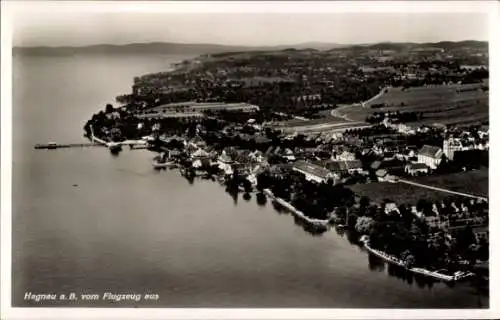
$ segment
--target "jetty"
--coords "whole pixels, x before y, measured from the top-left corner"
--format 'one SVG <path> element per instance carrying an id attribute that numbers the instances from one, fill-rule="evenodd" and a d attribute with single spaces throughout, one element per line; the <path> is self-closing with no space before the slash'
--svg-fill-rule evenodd
<path id="1" fill-rule="evenodd" d="M 44 144 L 35 144 L 34 149 L 58 149 L 62 148 L 85 147 L 106 147 L 110 149 L 113 148 L 120 147 L 124 145 L 129 145 L 131 150 L 138 149 L 147 149 L 147 142 L 140 140 L 128 140 L 121 142 L 106 142 L 103 140 L 96 137 L 92 137 L 93 142 L 75 143 L 61 143 L 51 142 Z"/>
<path id="2" fill-rule="evenodd" d="M 106 145 L 92 143 L 88 142 L 90 143 L 75 143 L 61 144 L 55 143 L 41 144 L 37 144 L 33 147 L 36 149 L 57 149 L 62 148 L 83 147 L 103 147 Z"/>

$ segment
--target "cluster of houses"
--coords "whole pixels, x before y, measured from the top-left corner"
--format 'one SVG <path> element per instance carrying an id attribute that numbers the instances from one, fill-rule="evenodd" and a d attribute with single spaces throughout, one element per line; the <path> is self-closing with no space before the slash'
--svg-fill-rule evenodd
<path id="1" fill-rule="evenodd" d="M 437 169 L 444 157 L 448 157 L 451 161 L 454 157 L 449 157 L 450 153 L 437 146 L 425 145 L 418 150 L 409 146 L 398 152 L 393 154 L 389 157 L 374 161 L 370 167 L 375 173 L 379 181 L 388 181 L 395 182 L 398 178 L 389 173 L 395 168 L 403 168 L 405 175 L 414 176 L 428 174 Z M 347 174 L 369 174 L 368 170 L 363 170 L 363 165 L 360 159 L 355 159 L 353 153 L 345 152 L 338 156 L 332 156 L 331 160 L 311 162 L 305 161 L 295 163 L 296 170 L 304 173 L 309 180 L 320 182 L 325 182 L 331 179 L 339 181 L 341 177 Z M 375 153 L 381 153 L 375 146 Z M 465 151 L 458 148 L 455 152 Z"/>
<path id="2" fill-rule="evenodd" d="M 487 201 L 479 199 L 467 199 L 459 203 L 454 201 L 447 203 L 440 201 L 432 203 L 430 210 L 418 211 L 416 204 L 407 208 L 412 214 L 418 218 L 423 220 L 431 229 L 429 241 L 432 241 L 432 236 L 443 232 L 449 237 L 456 232 L 470 226 L 478 242 L 481 240 L 489 241 L 488 218 L 488 206 Z M 382 205 L 379 205 L 385 214 L 394 214 L 401 215 L 399 208 L 395 202 L 387 202 Z"/>
<path id="3" fill-rule="evenodd" d="M 280 175 L 290 169 L 303 174 L 307 180 L 319 183 L 331 182 L 334 184 L 342 182 L 344 178 L 356 175 L 367 176 L 374 172 L 379 181 L 397 182 L 397 178 L 392 172 L 395 167 L 403 168 L 403 172 L 410 175 L 428 174 L 437 168 L 443 159 L 448 159 L 452 160 L 457 153 L 474 148 L 489 147 L 482 142 L 488 139 L 488 131 L 482 130 L 471 135 L 463 131 L 459 132 L 447 133 L 442 147 L 425 145 L 419 149 L 413 146 L 396 147 L 375 144 L 370 148 L 353 147 L 338 141 L 332 144 L 326 143 L 319 137 L 314 140 L 316 147 L 307 148 L 270 146 L 266 151 L 240 149 L 235 147 L 226 147 L 220 152 L 213 151 L 199 135 L 189 140 L 179 137 L 183 142 L 195 168 L 216 165 L 227 175 L 232 175 L 235 169 L 244 174 L 253 185 L 257 184 L 256 175 L 264 170 L 277 170 Z M 416 216 L 424 219 L 431 228 L 449 233 L 464 227 L 468 224 L 474 225 L 474 232 L 478 238 L 488 239 L 488 230 L 483 226 L 487 224 L 487 209 L 478 210 L 481 200 L 470 200 L 469 202 L 449 203 L 439 202 L 432 204 L 432 210 L 418 211 L 416 206 L 411 206 L 411 212 Z M 359 157 L 370 153 L 375 155 L 379 158 L 366 167 Z M 383 204 L 385 213 L 399 213 L 398 206 L 394 203 Z M 273 156 L 280 156 L 279 164 L 270 165 L 268 161 Z M 457 139 L 470 142 L 464 144 L 449 146 Z M 224 130 L 233 134 L 242 134 L 229 130 Z M 284 171 L 277 169 L 285 167 L 289 169 Z M 318 152 L 324 153 L 322 157 L 317 156 Z M 246 135 L 254 139 L 254 135 Z"/>
<path id="4" fill-rule="evenodd" d="M 223 152 L 218 162 L 223 169 L 229 173 L 236 157 L 240 158 L 240 163 L 260 163 L 266 161 L 272 156 L 279 156 L 282 162 L 291 164 L 293 169 L 304 174 L 308 180 L 314 181 L 319 183 L 331 180 L 335 183 L 341 182 L 343 178 L 354 175 L 369 175 L 371 170 L 376 176 L 378 181 L 384 181 L 397 182 L 396 174 L 414 176 L 432 173 L 444 159 L 453 160 L 457 154 L 471 150 L 485 150 L 489 148 L 487 130 L 480 131 L 473 135 L 465 131 L 449 133 L 445 133 L 443 147 L 426 145 L 418 149 L 414 146 L 395 146 L 390 144 L 390 138 L 387 142 L 383 139 L 373 144 L 370 149 L 360 141 L 360 145 L 353 147 L 339 139 L 328 142 L 321 137 L 306 137 L 317 147 L 301 148 L 285 148 L 277 146 L 269 146 L 265 152 L 258 151 L 252 152 L 245 150 L 240 150 L 240 154 L 247 154 L 252 159 L 244 159 L 235 154 L 234 150 L 230 152 Z M 241 140 L 260 140 L 268 146 L 271 140 L 257 131 L 256 135 L 238 132 L 236 127 L 230 130 L 226 129 L 216 133 L 233 136 L 238 135 Z M 205 146 L 203 140 L 197 136 L 191 143 L 193 148 L 198 149 L 194 154 L 196 158 L 201 158 L 200 154 Z M 370 154 L 374 155 L 377 160 L 368 165 L 364 165 L 360 158 Z M 294 139 L 294 135 L 288 135 L 281 139 Z M 418 128 L 418 132 L 425 132 L 425 128 Z M 354 148 L 362 152 L 357 153 L 353 152 Z M 319 158 L 318 153 L 323 153 Z"/>

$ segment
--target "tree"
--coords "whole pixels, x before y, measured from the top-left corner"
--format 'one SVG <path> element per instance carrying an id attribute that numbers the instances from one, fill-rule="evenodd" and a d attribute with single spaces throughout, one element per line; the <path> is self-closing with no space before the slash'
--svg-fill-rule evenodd
<path id="1" fill-rule="evenodd" d="M 370 199 L 366 196 L 362 196 L 360 199 L 360 207 L 366 208 L 368 207 L 370 203 Z"/>
<path id="2" fill-rule="evenodd" d="M 111 105 L 113 104 L 108 104 L 110 103 L 106 104 L 105 111 L 106 114 L 112 113 L 114 110 L 113 106 Z"/>
<path id="3" fill-rule="evenodd" d="M 363 234 L 370 234 L 371 231 L 374 225 L 374 219 L 369 217 L 363 216 L 359 217 L 358 217 L 355 225 L 355 229 L 358 233 Z"/>
<path id="4" fill-rule="evenodd" d="M 415 257 L 411 254 L 408 254 L 404 259 L 405 264 L 407 268 L 412 268 L 414 265 L 416 261 Z"/>
<path id="5" fill-rule="evenodd" d="M 252 186 L 249 180 L 247 179 L 243 179 L 242 184 L 246 194 L 247 193 L 248 193 L 252 191 Z"/>
<path id="6" fill-rule="evenodd" d="M 457 241 L 456 243 L 458 252 L 465 254 L 469 253 L 471 246 L 475 244 L 476 242 L 476 238 L 473 231 L 471 226 L 467 225 L 463 230 L 459 231 L 459 232 L 456 237 Z"/>

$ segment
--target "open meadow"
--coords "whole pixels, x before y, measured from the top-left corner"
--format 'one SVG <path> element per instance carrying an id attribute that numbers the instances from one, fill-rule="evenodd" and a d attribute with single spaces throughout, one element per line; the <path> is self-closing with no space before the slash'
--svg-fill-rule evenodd
<path id="1" fill-rule="evenodd" d="M 381 182 L 374 182 L 366 184 L 357 184 L 348 186 L 357 196 L 367 196 L 372 201 L 376 203 L 381 203 L 386 199 L 397 203 L 398 204 L 416 204 L 421 199 L 425 199 L 429 201 L 439 201 L 451 195 L 449 193 L 441 192 L 420 187 L 401 183 Z"/>
<path id="2" fill-rule="evenodd" d="M 437 175 L 416 177 L 408 180 L 419 183 L 442 188 L 448 189 L 453 191 L 467 193 L 475 195 L 488 197 L 489 183 L 489 177 L 488 168 L 483 169 L 444 175 Z"/>
<path id="3" fill-rule="evenodd" d="M 415 204 L 421 199 L 426 199 L 431 201 L 440 200 L 454 195 L 449 193 L 403 183 L 375 182 L 365 184 L 355 184 L 348 187 L 359 196 L 366 196 L 376 203 L 380 203 L 387 199 L 395 202 L 399 204 L 407 203 L 408 204 Z M 478 196 L 488 197 L 488 168 L 479 170 L 441 175 L 424 176 L 407 179 L 409 181 L 440 188 L 446 189 L 452 191 L 465 193 Z"/>

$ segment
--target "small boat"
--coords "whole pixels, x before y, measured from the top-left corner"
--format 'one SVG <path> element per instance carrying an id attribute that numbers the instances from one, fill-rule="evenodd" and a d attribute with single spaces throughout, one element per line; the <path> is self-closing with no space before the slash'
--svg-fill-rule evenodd
<path id="1" fill-rule="evenodd" d="M 170 166 L 174 164 L 174 161 L 167 161 L 167 158 L 165 154 L 161 154 L 153 158 L 152 164 L 155 169 L 165 169 Z"/>
<path id="2" fill-rule="evenodd" d="M 49 142 L 47 145 L 47 149 L 56 149 L 57 147 L 57 143 L 55 142 Z"/>
<path id="3" fill-rule="evenodd" d="M 173 163 L 169 162 L 161 162 L 154 160 L 153 159 L 152 166 L 156 169 L 165 169 L 171 165 Z"/>

